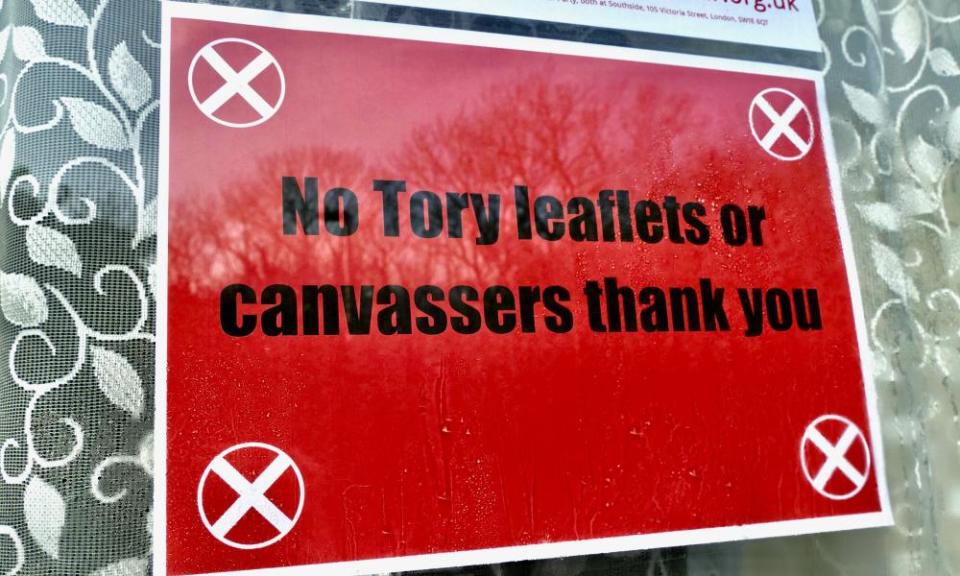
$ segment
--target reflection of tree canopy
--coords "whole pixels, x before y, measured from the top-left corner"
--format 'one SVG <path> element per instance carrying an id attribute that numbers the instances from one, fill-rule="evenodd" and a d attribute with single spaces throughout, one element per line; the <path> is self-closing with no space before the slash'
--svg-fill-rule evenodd
<path id="1" fill-rule="evenodd" d="M 211 195 L 188 194 L 171 203 L 171 220 L 181 220 L 190 233 L 185 242 L 180 235 L 169 247 L 171 282 L 188 281 L 191 289 L 212 288 L 217 289 L 241 276 L 269 280 L 286 271 L 296 270 L 308 261 L 318 269 L 344 264 L 344 257 L 335 253 L 332 245 L 297 236 L 281 243 L 280 192 L 279 184 L 281 175 L 316 175 L 321 182 L 332 182 L 354 189 L 370 185 L 361 181 L 366 168 L 357 154 L 320 147 L 287 150 L 261 160 L 252 176 L 237 181 Z M 188 270 L 189 279 L 173 276 Z M 263 227 L 264 219 L 277 224 L 273 227 Z M 207 219 L 210 214 L 216 214 L 215 222 Z"/>
<path id="2" fill-rule="evenodd" d="M 186 243 L 170 245 L 171 272 L 199 267 L 190 279 L 192 288 L 220 288 L 241 275 L 268 283 L 309 263 L 313 282 L 338 282 L 350 268 L 379 271 L 398 284 L 414 275 L 423 278 L 426 267 L 432 282 L 475 282 L 487 278 L 510 278 L 514 270 L 509 251 L 495 246 L 478 246 L 471 240 L 475 230 L 467 217 L 463 240 L 423 240 L 409 237 L 385 238 L 380 233 L 379 194 L 372 192 L 372 179 L 404 179 L 408 186 L 404 201 L 414 191 L 499 193 L 503 198 L 500 241 L 517 236 L 512 198 L 514 183 L 528 186 L 532 195 L 545 192 L 562 198 L 578 195 L 593 197 L 603 188 L 629 189 L 642 196 L 660 175 L 671 172 L 674 156 L 691 154 L 696 143 L 683 140 L 683 125 L 698 122 L 696 110 L 677 115 L 688 103 L 668 98 L 650 83 L 639 89 L 624 87 L 616 94 L 596 94 L 586 81 L 574 83 L 555 79 L 546 74 L 493 86 L 483 96 L 464 104 L 458 113 L 415 127 L 408 140 L 391 158 L 363 160 L 357 152 L 321 147 L 288 150 L 261 160 L 254 176 L 218 191 L 215 210 L 195 208 L 211 199 L 194 194 L 172 206 L 171 218 L 184 219 L 192 235 Z M 334 186 L 350 187 L 360 198 L 362 243 L 353 238 L 325 241 L 301 236 L 280 238 L 280 176 L 318 176 L 321 193 Z M 523 249 L 547 251 L 547 243 L 530 241 Z M 251 225 L 266 218 L 277 221 L 276 228 Z M 194 221 L 212 212 L 217 214 L 217 223 Z"/>
<path id="3" fill-rule="evenodd" d="M 451 118 L 440 118 L 415 130 L 408 145 L 392 160 L 393 172 L 429 189 L 498 193 L 510 197 L 514 183 L 528 186 L 532 195 L 547 193 L 566 198 L 575 195 L 594 196 L 603 188 L 642 189 L 648 168 L 639 160 L 658 156 L 656 146 L 669 150 L 684 121 L 679 114 L 647 113 L 659 107 L 683 107 L 685 102 L 669 101 L 654 87 L 600 95 L 588 88 L 589 82 L 572 83 L 555 80 L 545 74 L 494 87 Z M 494 269 L 506 275 L 513 269 L 509 251 L 479 248 L 469 241 L 433 246 L 444 259 L 445 276 L 482 278 L 482 271 Z M 500 238 L 515 237 L 516 230 L 512 201 L 506 201 Z M 547 251 L 548 244 L 532 241 L 526 249 Z M 668 116 L 671 121 L 656 126 L 656 116 Z"/>

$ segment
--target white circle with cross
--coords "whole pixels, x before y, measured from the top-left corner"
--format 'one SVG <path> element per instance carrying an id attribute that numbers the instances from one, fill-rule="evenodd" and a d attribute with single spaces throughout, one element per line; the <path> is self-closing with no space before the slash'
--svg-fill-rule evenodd
<path id="1" fill-rule="evenodd" d="M 813 147 L 815 136 L 813 117 L 808 107 L 798 96 L 787 90 L 780 88 L 768 88 L 757 94 L 752 101 L 749 112 L 749 122 L 752 134 L 762 149 L 773 157 L 783 161 L 796 161 L 806 156 Z M 799 131 L 793 125 L 797 121 L 805 129 Z"/>
<path id="2" fill-rule="evenodd" d="M 275 115 L 283 103 L 286 85 L 283 71 L 275 57 L 268 50 L 253 42 L 239 38 L 223 38 L 209 43 L 198 51 L 191 62 L 188 72 L 188 87 L 194 103 L 204 115 L 216 123 L 233 128 L 246 128 L 260 125 Z M 240 98 L 252 111 L 252 120 L 240 122 L 224 118 L 223 107 L 235 97 Z M 253 85 L 255 80 L 266 73 L 275 73 L 279 78 L 279 86 L 269 94 L 259 92 Z M 257 54 L 252 60 L 236 68 L 228 62 L 230 52 L 238 46 L 247 51 L 252 50 Z M 198 89 L 204 80 L 216 83 L 219 87 L 208 95 L 200 96 Z M 208 66 L 201 67 L 202 62 Z"/>
<path id="3" fill-rule="evenodd" d="M 272 545 L 288 534 L 300 518 L 304 505 L 305 493 L 303 477 L 295 462 L 283 451 L 268 444 L 257 442 L 249 442 L 233 446 L 216 455 L 203 472 L 197 489 L 197 503 L 202 523 L 217 540 L 231 547 L 241 549 L 257 549 Z M 268 532 L 260 530 L 253 539 L 231 536 L 231 532 L 249 515 L 258 515 L 254 520 L 263 521 L 273 528 Z M 252 481 L 229 460 L 236 460 L 238 456 L 256 457 L 258 461 L 270 462 L 261 468 Z M 296 488 L 276 495 L 268 496 L 274 486 L 283 482 Z M 218 486 L 211 486 L 214 476 L 219 479 Z M 225 502 L 233 502 L 225 507 Z"/>
<path id="4" fill-rule="evenodd" d="M 865 435 L 857 425 L 843 416 L 829 414 L 817 418 L 806 427 L 800 445 L 800 457 L 804 475 L 813 488 L 824 497 L 834 500 L 845 500 L 851 498 L 860 492 L 866 484 L 870 474 L 870 452 Z"/>

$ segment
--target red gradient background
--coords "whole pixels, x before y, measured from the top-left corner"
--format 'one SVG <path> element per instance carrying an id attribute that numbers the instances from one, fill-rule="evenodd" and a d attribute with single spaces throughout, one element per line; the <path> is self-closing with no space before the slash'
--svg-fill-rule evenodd
<path id="1" fill-rule="evenodd" d="M 803 478 L 799 447 L 805 426 L 824 413 L 840 414 L 868 430 L 867 411 L 848 287 L 819 129 L 813 151 L 798 162 L 781 162 L 766 154 L 753 139 L 747 119 L 752 98 L 767 87 L 787 88 L 817 113 L 815 85 L 795 79 L 539 53 L 173 19 L 171 44 L 168 335 L 168 569 L 175 574 L 332 562 L 832 516 L 880 510 L 875 474 L 856 497 L 840 502 L 821 497 Z M 260 289 L 269 284 L 474 285 L 565 285 L 572 293 L 576 327 L 569 333 L 510 334 L 365 336 L 229 337 L 219 329 L 219 290 L 237 281 Z M 248 551 L 228 548 L 208 534 L 197 513 L 197 484 L 210 459 L 233 444 L 267 442 L 290 454 L 302 471 L 307 491 L 303 515 L 291 533 L 269 548 Z M 523 183 L 536 195 L 593 197 L 603 188 L 629 189 L 634 201 L 670 196 L 706 204 L 713 239 L 708 245 L 518 241 L 513 227 L 512 185 Z M 272 51 L 286 74 L 286 100 L 276 116 L 258 127 L 239 130 L 212 123 L 197 110 L 187 89 L 187 68 L 200 47 L 221 37 L 244 37 Z M 732 330 L 724 333 L 598 334 L 588 330 L 582 283 L 607 276 L 633 287 L 694 285 L 702 276 L 727 289 L 725 303 Z M 384 238 L 373 179 L 405 179 L 410 191 L 500 193 L 504 207 L 500 242 L 479 247 L 466 239 L 419 239 L 402 223 L 403 238 Z M 342 185 L 356 191 L 361 207 L 360 230 L 352 237 L 282 235 L 280 178 L 318 176 L 321 191 Z M 825 325 L 820 332 L 788 331 L 747 338 L 734 288 L 818 288 Z M 766 207 L 765 246 L 728 247 L 719 238 L 718 207 L 729 202 Z"/>

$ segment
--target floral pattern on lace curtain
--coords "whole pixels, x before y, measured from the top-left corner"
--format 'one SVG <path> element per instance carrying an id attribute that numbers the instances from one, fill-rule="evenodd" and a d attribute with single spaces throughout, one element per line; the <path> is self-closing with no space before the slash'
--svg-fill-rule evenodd
<path id="1" fill-rule="evenodd" d="M 159 1 L 149 0 L 0 0 L 0 355 L 5 365 L 0 371 L 0 575 L 91 574 L 97 576 L 130 576 L 149 573 L 151 505 L 158 125 Z M 610 557 L 534 563 L 523 570 L 538 574 L 767 574 L 773 569 L 786 574 L 952 574 L 960 571 L 960 400 L 960 291 L 960 3 L 947 0 L 817 0 L 818 18 L 827 56 L 827 84 L 845 196 L 857 254 L 879 390 L 889 481 L 897 525 L 892 529 L 711 546 L 637 555 L 634 562 Z M 275 0 L 252 3 L 265 8 L 349 14 L 349 2 Z M 417 23 L 418 15 L 391 8 L 390 18 Z"/>
<path id="2" fill-rule="evenodd" d="M 151 425 L 155 304 L 151 281 L 155 264 L 157 133 L 158 119 L 159 3 L 138 1 L 8 0 L 0 9 L 0 65 L 2 130 L 0 137 L 0 352 L 4 360 L 0 387 L 0 574 L 138 574 L 148 570 L 152 454 Z"/>

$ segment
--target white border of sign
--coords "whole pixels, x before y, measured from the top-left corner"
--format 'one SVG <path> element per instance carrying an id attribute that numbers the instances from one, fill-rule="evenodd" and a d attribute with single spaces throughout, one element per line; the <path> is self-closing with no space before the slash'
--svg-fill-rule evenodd
<path id="1" fill-rule="evenodd" d="M 745 44 L 767 48 L 799 50 L 820 53 L 822 49 L 812 0 L 798 0 L 797 11 L 775 9 L 768 0 L 765 12 L 758 12 L 749 0 L 713 3 L 695 0 L 669 0 L 665 3 L 670 9 L 703 13 L 737 19 L 742 17 L 766 20 L 766 25 L 758 26 L 737 21 L 693 18 L 685 18 L 652 10 L 635 11 L 624 7 L 600 6 L 582 1 L 577 2 L 550 0 L 363 0 L 392 5 L 513 18 L 518 18 L 551 23 L 561 23 L 684 37 L 694 39 Z M 658 3 L 630 0 L 629 4 L 646 5 Z"/>
<path id="2" fill-rule="evenodd" d="M 865 391 L 871 439 L 881 505 L 880 512 L 681 531 L 366 560 L 217 573 L 222 576 L 305 576 L 323 570 L 324 576 L 352 576 L 386 572 L 420 570 L 733 541 L 888 526 L 893 524 L 885 473 L 879 417 L 860 288 L 846 214 L 841 198 L 839 169 L 833 152 L 834 146 L 821 73 L 792 67 L 617 47 L 476 32 L 198 4 L 163 1 L 162 14 L 161 104 L 158 243 L 158 276 L 155 438 L 157 447 L 154 498 L 154 575 L 166 575 L 166 488 L 167 408 L 166 395 L 168 248 L 170 55 L 172 18 L 195 19 L 296 30 L 379 37 L 611 59 L 811 80 L 816 84 L 822 141 L 825 147 L 834 204 L 851 295 Z"/>

